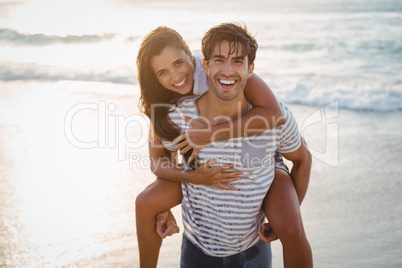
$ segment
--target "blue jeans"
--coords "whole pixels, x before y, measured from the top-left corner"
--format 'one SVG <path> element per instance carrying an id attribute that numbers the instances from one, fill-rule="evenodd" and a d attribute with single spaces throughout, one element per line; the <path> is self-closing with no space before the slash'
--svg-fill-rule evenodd
<path id="1" fill-rule="evenodd" d="M 181 259 L 180 268 L 272 268 L 272 256 L 270 243 L 265 243 L 260 241 L 254 246 L 244 251 L 234 255 L 226 257 L 213 257 L 205 254 L 184 236 L 183 236 L 181 252 Z"/>

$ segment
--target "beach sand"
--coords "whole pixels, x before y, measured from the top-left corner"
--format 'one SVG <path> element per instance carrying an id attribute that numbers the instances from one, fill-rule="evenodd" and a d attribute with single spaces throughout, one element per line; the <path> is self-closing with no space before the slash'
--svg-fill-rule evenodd
<path id="1" fill-rule="evenodd" d="M 149 170 L 146 139 L 148 123 L 139 113 L 137 105 L 138 87 L 134 85 L 118 85 L 103 83 L 62 82 L 56 83 L 4 83 L 0 84 L 0 242 L 0 267 L 137 267 L 138 259 L 135 223 L 135 196 L 155 178 Z M 302 213 L 306 231 L 313 250 L 315 267 L 335 268 L 342 267 L 400 267 L 402 263 L 402 230 L 401 163 L 402 157 L 402 112 L 360 112 L 338 109 L 336 102 L 327 107 L 311 107 L 289 104 L 313 153 L 313 166 L 309 189 L 302 206 Z M 165 240 L 161 250 L 159 267 L 167 268 L 179 267 L 181 233 Z M 273 245 L 274 267 L 282 267 L 280 242 L 276 241 Z M 173 210 L 180 223 L 180 207 Z"/>

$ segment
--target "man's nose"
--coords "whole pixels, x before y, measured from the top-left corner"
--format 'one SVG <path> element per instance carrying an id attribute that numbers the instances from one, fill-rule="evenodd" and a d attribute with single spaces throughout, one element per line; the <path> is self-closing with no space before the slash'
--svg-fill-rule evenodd
<path id="1" fill-rule="evenodd" d="M 233 73 L 233 69 L 230 63 L 228 62 L 226 62 L 223 67 L 222 73 L 225 75 L 232 75 Z"/>

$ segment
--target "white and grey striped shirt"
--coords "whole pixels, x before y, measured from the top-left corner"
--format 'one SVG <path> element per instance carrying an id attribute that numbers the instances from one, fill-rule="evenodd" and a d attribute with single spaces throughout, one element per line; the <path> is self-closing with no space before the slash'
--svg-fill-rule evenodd
<path id="1" fill-rule="evenodd" d="M 287 121 L 286 124 L 250 137 L 218 141 L 203 148 L 198 154 L 197 164 L 201 164 L 212 159 L 216 159 L 216 166 L 228 163 L 236 164 L 236 169 L 243 172 L 241 179 L 230 184 L 237 188 L 233 190 L 225 190 L 210 186 L 187 183 L 182 183 L 183 198 L 182 203 L 182 214 L 184 226 L 184 235 L 207 255 L 218 257 L 224 257 L 239 253 L 253 246 L 259 241 L 258 232 L 264 218 L 264 214 L 261 208 L 263 200 L 274 178 L 274 156 L 276 150 L 283 153 L 295 151 L 301 145 L 301 136 L 294 118 L 291 112 L 285 104 L 280 103 L 282 111 Z M 183 115 L 193 118 L 198 119 L 199 117 L 195 101 L 200 96 L 193 98 L 184 98 L 170 114 L 172 121 L 180 127 L 184 133 L 192 126 L 183 121 Z M 163 143 L 166 148 L 171 150 L 175 147 L 171 142 L 165 141 Z"/>

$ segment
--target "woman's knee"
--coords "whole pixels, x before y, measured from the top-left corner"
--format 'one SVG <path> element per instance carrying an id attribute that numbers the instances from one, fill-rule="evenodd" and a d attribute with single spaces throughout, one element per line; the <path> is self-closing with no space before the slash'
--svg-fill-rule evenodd
<path id="1" fill-rule="evenodd" d="M 156 206 L 155 201 L 156 201 L 158 197 L 157 195 L 158 181 L 155 181 L 149 185 L 141 192 L 137 195 L 135 204 L 136 208 L 136 212 L 139 213 L 153 212 L 152 209 Z"/>
<path id="2" fill-rule="evenodd" d="M 298 221 L 294 222 L 288 221 L 283 224 L 279 230 L 280 234 L 278 234 L 279 238 L 282 242 L 286 241 L 290 241 L 293 243 L 304 240 L 306 236 L 305 233 L 303 225 L 301 221 Z"/>
<path id="3" fill-rule="evenodd" d="M 168 181 L 158 178 L 158 179 L 146 187 L 142 192 L 137 195 L 136 200 L 136 209 L 137 213 L 156 214 L 169 209 L 179 204 L 180 204 L 182 196 L 180 183 Z"/>
<path id="4" fill-rule="evenodd" d="M 150 200 L 152 196 L 151 195 L 147 190 L 147 188 L 137 195 L 135 202 L 135 207 L 137 215 L 140 214 L 142 214 L 150 211 Z"/>

